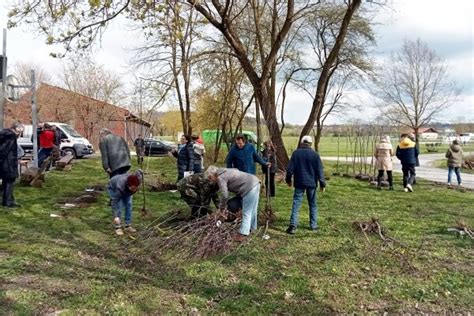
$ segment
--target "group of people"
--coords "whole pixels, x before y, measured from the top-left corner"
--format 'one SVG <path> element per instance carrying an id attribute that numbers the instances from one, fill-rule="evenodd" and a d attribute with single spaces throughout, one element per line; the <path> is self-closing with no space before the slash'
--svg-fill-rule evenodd
<path id="1" fill-rule="evenodd" d="M 257 153 L 255 147 L 247 141 L 243 135 L 238 135 L 226 158 L 226 169 L 210 165 L 204 173 L 203 164 L 205 149 L 201 139 L 196 135 L 191 136 L 183 135 L 178 149 L 171 154 L 177 158 L 178 178 L 177 187 L 182 197 L 191 207 L 191 217 L 196 218 L 211 213 L 211 200 L 219 210 L 227 210 L 241 215 L 242 219 L 239 233 L 235 236 L 235 240 L 244 240 L 251 232 L 257 230 L 257 213 L 260 194 L 261 181 L 256 175 L 256 163 L 260 164 L 265 177 L 264 183 L 267 200 L 275 196 L 275 175 L 278 169 L 276 150 L 272 142 L 267 140 L 261 153 Z M 125 139 L 114 134 L 104 127 L 100 132 L 100 148 L 103 168 L 109 177 L 108 190 L 116 235 L 137 232 L 132 226 L 132 196 L 138 191 L 143 179 L 143 170 L 131 172 L 130 151 Z M 301 138 L 299 148 L 293 152 L 288 165 L 285 180 L 289 187 L 294 187 L 292 207 L 287 234 L 295 234 L 298 224 L 298 215 L 305 193 L 309 206 L 309 229 L 318 231 L 316 190 L 318 186 L 323 193 L 326 187 L 323 166 L 319 154 L 312 149 L 313 138 L 307 134 Z M 13 196 L 14 181 L 18 176 L 18 160 L 22 154 L 16 140 L 25 128 L 21 124 L 16 123 L 0 132 L 0 176 L 3 188 L 2 205 L 8 207 L 19 207 Z M 402 138 L 396 149 L 395 154 L 402 164 L 404 192 L 412 192 L 415 181 L 418 152 L 413 133 Z M 378 188 L 381 189 L 384 173 L 387 173 L 389 189 L 393 191 L 392 158 L 394 154 L 389 136 L 382 136 L 375 149 L 378 173 Z M 451 185 L 452 171 L 456 174 L 458 184 L 462 185 L 460 171 L 463 152 L 456 139 L 445 154 L 448 161 L 448 185 Z M 39 160 L 43 160 L 50 155 L 59 138 L 52 127 L 45 123 L 39 136 L 41 144 Z M 140 135 L 135 143 L 139 164 L 143 163 L 142 139 Z M 122 225 L 122 211 L 124 211 L 124 225 Z"/>
<path id="2" fill-rule="evenodd" d="M 399 159 L 402 166 L 403 180 L 403 187 L 405 192 L 413 192 L 413 187 L 416 181 L 416 168 L 418 160 L 419 151 L 416 145 L 416 139 L 414 133 L 410 133 L 402 137 L 396 149 L 395 155 Z M 392 173 L 393 167 L 392 161 L 393 151 L 389 136 L 385 135 L 381 137 L 375 149 L 374 155 L 376 159 L 376 167 L 378 171 L 377 182 L 377 188 L 381 191 L 384 174 L 386 171 L 389 185 L 389 190 L 393 190 L 393 177 Z M 458 185 L 462 185 L 460 170 L 462 164 L 463 152 L 458 140 L 454 140 L 448 149 L 445 156 L 447 158 L 448 172 L 448 177 L 447 184 L 451 186 L 452 172 L 456 174 Z"/>

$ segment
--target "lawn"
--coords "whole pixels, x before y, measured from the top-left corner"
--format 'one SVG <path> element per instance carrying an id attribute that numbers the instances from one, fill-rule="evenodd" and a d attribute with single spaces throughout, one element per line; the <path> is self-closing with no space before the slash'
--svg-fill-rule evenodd
<path id="1" fill-rule="evenodd" d="M 273 204 L 279 219 L 269 231 L 269 241 L 256 236 L 230 255 L 205 259 L 183 260 L 177 255 L 146 259 L 139 234 L 135 240 L 114 235 L 106 195 L 88 207 L 62 210 L 55 204 L 58 199 L 82 191 L 87 186 L 107 183 L 98 159 L 78 159 L 70 172 L 51 171 L 47 176 L 47 183 L 42 189 L 17 187 L 14 195 L 24 207 L 11 212 L 0 208 L 0 314 L 54 314 L 74 315 L 114 314 L 125 315 L 174 313 L 199 314 L 264 314 L 393 313 L 472 313 L 474 309 L 472 298 L 474 294 L 473 241 L 447 232 L 447 227 L 455 226 L 456 220 L 464 220 L 471 229 L 474 225 L 474 193 L 467 191 L 451 190 L 419 180 L 414 193 L 402 193 L 399 175 L 395 176 L 395 191 L 378 191 L 364 182 L 331 176 L 326 193 L 318 193 L 320 230 L 317 234 L 308 229 L 307 205 L 302 208 L 299 228 L 295 236 L 285 234 L 292 200 L 292 190 L 280 182 Z M 153 217 L 144 221 L 138 216 L 141 206 L 141 191 L 135 198 L 134 225 L 143 232 L 158 217 L 171 209 L 186 207 L 176 192 L 147 193 L 147 203 Z M 367 220 L 376 216 L 387 230 L 388 235 L 404 243 L 406 247 L 385 243 L 375 236 L 366 237 L 351 227 L 354 220 Z M 173 180 L 176 175 L 174 160 L 168 157 L 148 158 L 148 171 Z M 333 165 L 327 164 L 327 173 L 331 174 Z M 138 257 L 146 260 L 133 260 Z"/>
<path id="2" fill-rule="evenodd" d="M 339 152 L 340 157 L 345 157 L 347 152 L 350 158 L 355 145 L 354 136 L 350 142 L 347 137 L 337 137 L 325 136 L 320 139 L 319 151 L 322 156 L 337 156 Z M 285 136 L 284 141 L 288 152 L 290 153 L 297 148 L 298 140 L 299 138 L 295 136 Z M 449 147 L 449 144 L 442 144 L 437 148 L 437 152 L 428 152 L 425 143 L 420 143 L 420 154 L 445 153 Z M 474 143 L 472 142 L 463 146 L 463 149 L 466 154 L 474 152 Z M 368 152 L 368 156 L 372 155 L 373 151 L 371 148 L 376 145 L 377 141 L 372 145 L 372 139 L 370 139 L 368 148 L 364 145 L 363 150 Z M 399 138 L 391 137 L 391 141 L 394 151 L 397 147 Z M 360 152 L 360 143 L 358 143 L 357 152 Z"/>

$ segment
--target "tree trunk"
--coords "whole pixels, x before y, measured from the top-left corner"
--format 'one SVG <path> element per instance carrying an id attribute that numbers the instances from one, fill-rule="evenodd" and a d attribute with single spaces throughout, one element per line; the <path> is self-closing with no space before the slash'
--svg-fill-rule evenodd
<path id="1" fill-rule="evenodd" d="M 331 76 L 331 70 L 338 57 L 339 52 L 342 47 L 345 38 L 347 34 L 350 22 L 353 15 L 357 10 L 361 4 L 361 0 L 353 0 L 349 1 L 348 8 L 343 19 L 342 23 L 333 48 L 325 61 L 317 84 L 316 95 L 314 99 L 311 111 L 307 121 L 300 135 L 300 139 L 305 135 L 309 135 L 309 133 L 313 128 L 316 120 L 320 118 L 324 104 L 327 86 Z"/>

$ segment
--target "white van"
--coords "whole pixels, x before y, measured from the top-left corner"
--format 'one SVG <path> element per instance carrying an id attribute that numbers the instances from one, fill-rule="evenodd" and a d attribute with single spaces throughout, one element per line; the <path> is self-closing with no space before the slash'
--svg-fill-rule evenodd
<path id="1" fill-rule="evenodd" d="M 72 155 L 76 158 L 82 157 L 86 155 L 89 155 L 94 153 L 93 147 L 88 140 L 78 133 L 74 128 L 69 125 L 64 123 L 54 122 L 46 122 L 49 124 L 57 127 L 57 128 L 61 134 L 61 143 L 60 148 L 64 153 L 68 153 Z M 33 129 L 32 125 L 25 125 L 23 133 L 19 136 L 18 143 L 25 151 L 25 153 L 31 153 L 33 149 L 32 137 L 33 135 Z"/>

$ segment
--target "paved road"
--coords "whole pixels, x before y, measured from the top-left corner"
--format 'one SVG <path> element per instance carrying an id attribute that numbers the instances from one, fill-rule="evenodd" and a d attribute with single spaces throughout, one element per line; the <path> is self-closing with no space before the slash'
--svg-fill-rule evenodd
<path id="1" fill-rule="evenodd" d="M 434 167 L 434 161 L 441 159 L 445 159 L 444 154 L 423 154 L 419 156 L 420 166 L 416 168 L 416 173 L 417 177 L 436 182 L 447 183 L 447 171 L 448 170 Z M 461 175 L 463 187 L 474 189 L 474 174 L 466 174 L 461 171 Z M 398 159 L 395 156 L 393 159 L 393 167 L 395 172 L 401 172 L 401 166 Z M 337 157 L 324 157 L 323 155 L 322 159 L 331 160 L 337 160 Z M 456 178 L 453 172 L 452 179 L 452 183 L 456 184 Z M 343 159 L 342 157 L 338 160 L 343 163 L 345 162 L 345 156 Z M 370 162 L 370 158 L 368 158 L 367 162 Z"/>

